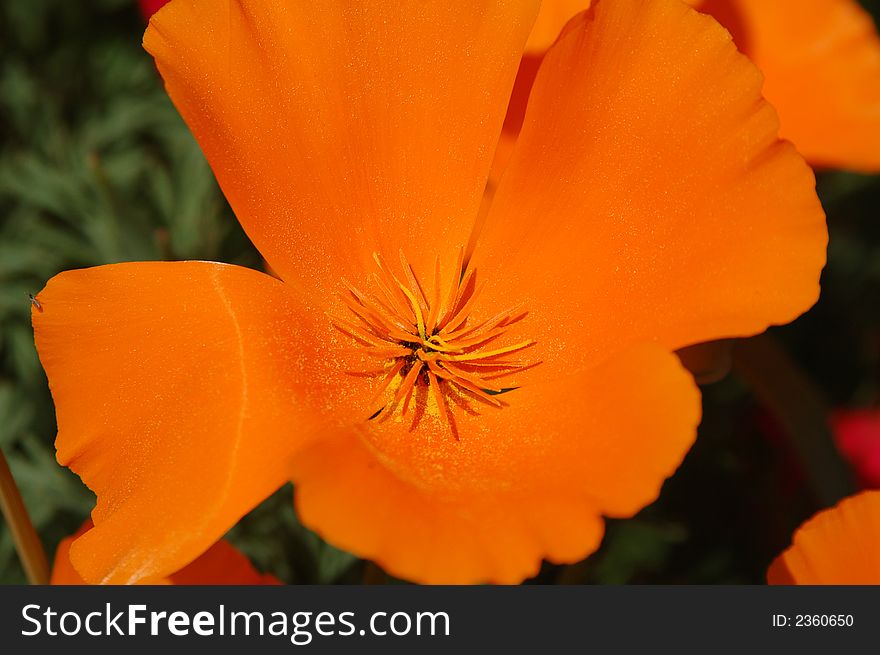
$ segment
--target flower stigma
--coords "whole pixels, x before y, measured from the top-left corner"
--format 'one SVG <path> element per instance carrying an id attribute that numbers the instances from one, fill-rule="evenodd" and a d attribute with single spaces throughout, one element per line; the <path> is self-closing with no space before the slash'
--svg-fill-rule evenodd
<path id="1" fill-rule="evenodd" d="M 463 266 L 463 252 L 460 248 L 452 283 L 443 295 L 439 257 L 435 258 L 433 285 L 429 288 L 422 284 L 401 250 L 400 257 L 404 282 L 393 273 L 378 253 L 372 254 L 378 270 L 370 277 L 378 292 L 371 295 L 362 292 L 346 280 L 342 300 L 353 315 L 352 320 L 333 318 L 334 326 L 357 342 L 359 351 L 375 362 L 366 369 L 350 373 L 380 378 L 372 404 L 378 407 L 368 420 L 383 420 L 400 410 L 399 416 L 405 416 L 411 407 L 413 396 L 421 389 L 425 391 L 425 407 L 457 435 L 450 409 L 454 404 L 473 414 L 472 401 L 500 409 L 506 405 L 498 396 L 517 388 L 503 386 L 503 379 L 537 363 L 517 358 L 519 354 L 537 342 L 528 340 L 502 346 L 496 343 L 511 327 L 529 314 L 520 307 L 513 307 L 479 323 L 472 322 L 470 314 L 485 284 L 477 281 L 476 269 Z"/>

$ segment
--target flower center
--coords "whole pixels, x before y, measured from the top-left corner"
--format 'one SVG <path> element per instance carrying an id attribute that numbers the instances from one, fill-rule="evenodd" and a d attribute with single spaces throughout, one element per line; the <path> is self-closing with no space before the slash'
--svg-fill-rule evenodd
<path id="1" fill-rule="evenodd" d="M 534 345 L 534 340 L 500 346 L 499 341 L 510 327 L 528 315 L 521 307 L 514 307 L 476 324 L 469 317 L 484 284 L 478 284 L 475 268 L 463 269 L 463 253 L 460 249 L 451 285 L 443 294 L 439 256 L 436 260 L 432 287 L 423 285 L 402 253 L 400 257 L 404 281 L 395 276 L 377 252 L 372 256 L 379 269 L 371 278 L 378 292 L 368 296 L 343 279 L 348 291 L 341 298 L 353 315 L 353 320 L 333 319 L 337 328 L 358 342 L 360 351 L 376 362 L 376 366 L 356 373 L 382 378 L 374 402 L 378 408 L 369 419 L 385 418 L 399 409 L 402 416 L 407 414 L 414 394 L 420 386 L 430 393 L 439 418 L 454 430 L 449 404 L 467 406 L 470 400 L 501 409 L 505 404 L 498 396 L 514 389 L 503 385 L 503 379 L 534 364 L 517 358 L 522 351 Z"/>

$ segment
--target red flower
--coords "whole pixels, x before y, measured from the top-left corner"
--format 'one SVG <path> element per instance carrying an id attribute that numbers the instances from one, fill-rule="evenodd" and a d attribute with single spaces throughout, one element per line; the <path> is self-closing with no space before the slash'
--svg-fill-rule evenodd
<path id="1" fill-rule="evenodd" d="M 835 412 L 832 418 L 835 439 L 840 450 L 854 469 L 862 485 L 868 488 L 880 488 L 880 409 L 864 409 L 862 410 L 843 410 Z"/>
<path id="2" fill-rule="evenodd" d="M 138 0 L 140 10 L 145 20 L 147 20 L 161 8 L 170 1 L 168 0 Z"/>
<path id="3" fill-rule="evenodd" d="M 817 166 L 826 166 L 872 172 L 880 171 L 880 39 L 870 16 L 856 0 L 684 0 L 699 10 L 712 15 L 731 33 L 739 49 L 751 58 L 764 75 L 763 94 L 778 112 L 781 120 L 781 136 L 792 141 L 809 162 Z M 543 0 L 540 14 L 525 51 L 539 57 L 553 42 L 567 20 L 590 5 L 590 0 Z M 528 94 L 514 92 L 512 122 L 515 128 L 516 116 L 521 117 L 524 106 L 516 108 Z M 530 85 L 534 63 L 526 63 L 517 87 Z"/>

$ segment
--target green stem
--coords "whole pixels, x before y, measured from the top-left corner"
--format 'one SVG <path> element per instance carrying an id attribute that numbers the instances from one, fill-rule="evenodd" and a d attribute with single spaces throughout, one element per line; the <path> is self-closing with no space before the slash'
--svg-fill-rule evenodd
<path id="1" fill-rule="evenodd" d="M 834 443 L 828 420 L 829 411 L 823 395 L 772 335 L 766 333 L 737 343 L 733 355 L 733 368 L 748 385 L 755 396 L 779 423 L 802 464 L 818 501 L 824 506 L 829 506 L 855 492 L 856 488 L 851 471 L 841 457 Z"/>
<path id="2" fill-rule="evenodd" d="M 11 530 L 12 536 L 21 561 L 30 584 L 49 584 L 49 567 L 44 550 L 27 511 L 4 454 L 0 450 L 0 508 Z"/>

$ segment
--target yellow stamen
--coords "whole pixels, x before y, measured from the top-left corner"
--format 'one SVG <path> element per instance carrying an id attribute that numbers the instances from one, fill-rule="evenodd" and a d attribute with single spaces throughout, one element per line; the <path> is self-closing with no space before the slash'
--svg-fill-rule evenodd
<path id="1" fill-rule="evenodd" d="M 434 279 L 432 300 L 426 326 L 428 332 L 433 331 L 436 326 L 436 321 L 439 315 L 441 296 L 441 272 L 439 255 L 435 259 Z"/>
<path id="2" fill-rule="evenodd" d="M 450 422 L 446 405 L 446 402 L 439 385 L 438 378 L 434 372 L 429 370 L 429 383 L 437 404 L 444 425 L 449 426 Z"/>
<path id="3" fill-rule="evenodd" d="M 380 377 L 371 406 L 382 406 L 370 418 L 399 409 L 403 416 L 407 413 L 414 396 L 422 411 L 440 421 L 458 439 L 451 412 L 453 406 L 466 407 L 472 399 L 499 409 L 506 405 L 497 396 L 517 387 L 497 381 L 539 364 L 508 357 L 534 345 L 535 341 L 527 340 L 487 350 L 487 344 L 504 338 L 512 326 L 525 318 L 529 312 L 518 306 L 499 313 L 487 320 L 473 324 L 469 317 L 485 285 L 484 281 L 478 282 L 476 268 L 463 269 L 463 252 L 460 248 L 448 293 L 443 301 L 440 258 L 435 258 L 433 282 L 429 298 L 410 264 L 401 251 L 400 258 L 405 283 L 389 270 L 380 254 L 372 254 L 379 271 L 370 277 L 377 286 L 379 295 L 366 295 L 345 281 L 349 293 L 341 295 L 342 301 L 359 321 L 332 319 L 332 325 L 358 343 L 356 351 L 365 356 L 385 362 L 383 366 L 352 373 Z M 421 384 L 431 395 L 416 394 L 416 389 Z"/>
<path id="4" fill-rule="evenodd" d="M 445 358 L 449 360 L 461 362 L 463 361 L 484 360 L 501 355 L 519 351 L 537 343 L 533 341 L 525 341 L 514 345 L 487 352 L 478 352 L 461 355 L 450 355 Z"/>
<path id="5" fill-rule="evenodd" d="M 429 305 L 426 295 L 422 286 L 411 265 L 406 258 L 402 250 L 399 251 L 399 256 L 404 273 L 410 288 L 419 293 L 421 307 L 426 311 Z"/>
<path id="6" fill-rule="evenodd" d="M 425 323 L 422 315 L 422 311 L 413 293 L 401 284 L 401 290 L 405 293 L 411 304 L 416 316 L 417 325 L 419 333 L 423 341 L 427 339 L 426 332 Z"/>

